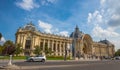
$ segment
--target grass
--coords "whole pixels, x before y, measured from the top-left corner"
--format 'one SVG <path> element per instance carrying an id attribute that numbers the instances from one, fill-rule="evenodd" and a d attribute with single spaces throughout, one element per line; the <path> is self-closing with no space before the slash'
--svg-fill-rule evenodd
<path id="1" fill-rule="evenodd" d="M 47 56 L 47 60 L 64 60 L 64 57 L 62 56 Z M 27 57 L 25 56 L 13 56 L 13 58 L 12 56 L 13 60 L 26 60 Z M 11 57 L 7 56 L 0 56 L 0 60 L 5 59 L 9 59 Z M 70 60 L 70 58 L 67 58 L 67 60 Z"/>
<path id="2" fill-rule="evenodd" d="M 13 56 L 12 59 L 17 60 L 25 60 L 27 58 L 24 56 Z M 10 57 L 8 56 L 0 56 L 0 59 L 10 59 Z"/>
<path id="3" fill-rule="evenodd" d="M 47 60 L 64 60 L 64 57 L 62 56 L 47 56 Z M 70 60 L 70 58 L 67 58 L 67 60 Z"/>

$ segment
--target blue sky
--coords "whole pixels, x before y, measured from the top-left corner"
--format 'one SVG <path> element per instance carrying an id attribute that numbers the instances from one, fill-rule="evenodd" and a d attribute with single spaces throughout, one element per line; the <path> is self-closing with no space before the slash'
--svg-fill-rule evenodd
<path id="1" fill-rule="evenodd" d="M 98 41 L 100 40 L 107 39 L 111 42 L 115 44 L 116 48 L 116 49 L 120 48 L 119 44 L 120 42 L 120 4 L 119 6 L 120 1 L 118 0 L 77 0 L 0 0 L 0 32 L 1 32 L 3 36 L 2 41 L 9 40 L 15 41 L 15 34 L 18 28 L 23 26 L 32 21 L 34 25 L 35 25 L 37 29 L 43 32 L 62 35 L 68 36 L 73 32 L 76 25 L 78 25 L 79 29 L 83 32 L 91 35 L 94 41 Z"/>

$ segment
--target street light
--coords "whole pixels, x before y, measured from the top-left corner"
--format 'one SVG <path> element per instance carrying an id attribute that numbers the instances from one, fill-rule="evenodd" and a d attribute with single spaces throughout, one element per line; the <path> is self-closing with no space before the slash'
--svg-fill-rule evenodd
<path id="1" fill-rule="evenodd" d="M 68 42 L 66 38 L 65 40 L 65 52 L 64 61 L 68 60 L 67 59 L 67 58 L 68 53 L 70 57 L 70 47 L 69 40 Z"/>
<path id="2" fill-rule="evenodd" d="M 65 42 L 65 52 L 64 61 L 66 61 L 67 57 L 67 48 L 66 39 Z"/>

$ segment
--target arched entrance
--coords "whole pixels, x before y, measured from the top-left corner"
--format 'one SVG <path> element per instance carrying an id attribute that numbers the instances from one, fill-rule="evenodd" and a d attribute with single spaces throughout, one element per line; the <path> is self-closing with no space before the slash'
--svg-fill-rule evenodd
<path id="1" fill-rule="evenodd" d="M 30 51 L 31 47 L 31 38 L 29 36 L 26 40 L 25 45 L 25 49 L 24 53 L 26 56 L 30 56 L 30 53 L 31 49 Z"/>
<path id="2" fill-rule="evenodd" d="M 82 47 L 83 57 L 86 58 L 91 58 L 92 54 L 92 38 L 87 34 L 85 34 L 82 42 L 83 42 L 83 49 Z"/>

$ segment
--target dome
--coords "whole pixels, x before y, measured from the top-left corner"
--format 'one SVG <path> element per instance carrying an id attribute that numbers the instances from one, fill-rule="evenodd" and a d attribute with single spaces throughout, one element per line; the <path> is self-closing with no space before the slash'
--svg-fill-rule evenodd
<path id="1" fill-rule="evenodd" d="M 31 23 L 33 22 L 28 23 L 25 27 L 24 25 L 24 28 L 25 30 L 29 30 L 34 31 L 36 30 L 35 26 Z"/>
<path id="2" fill-rule="evenodd" d="M 105 39 L 105 40 L 98 41 L 101 43 L 109 45 L 112 45 L 112 43 Z"/>
<path id="3" fill-rule="evenodd" d="M 75 31 L 71 33 L 70 37 L 75 38 L 82 38 L 83 34 L 81 31 L 80 32 L 78 26 L 76 26 Z"/>

